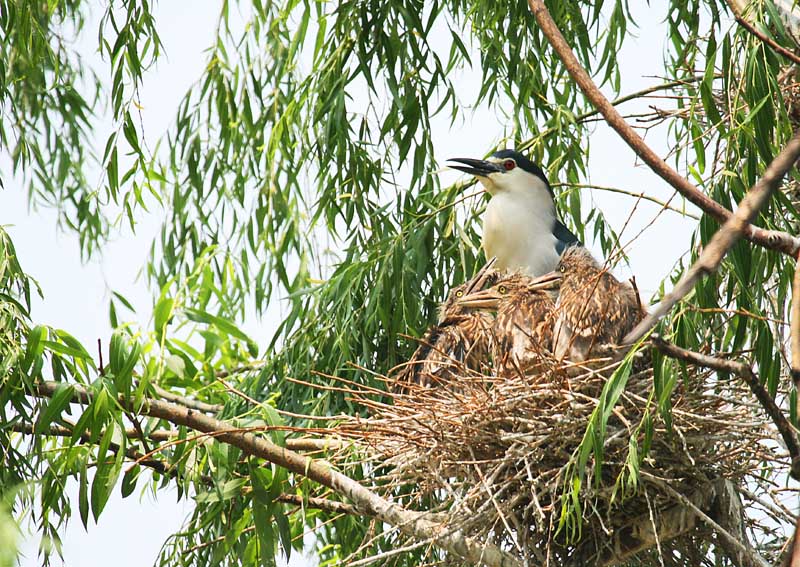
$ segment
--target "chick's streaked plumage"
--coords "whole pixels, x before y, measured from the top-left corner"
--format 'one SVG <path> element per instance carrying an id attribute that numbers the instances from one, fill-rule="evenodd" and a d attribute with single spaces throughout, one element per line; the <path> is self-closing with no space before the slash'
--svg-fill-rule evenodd
<path id="1" fill-rule="evenodd" d="M 402 389 L 409 384 L 417 384 L 427 388 L 447 383 L 466 369 L 479 370 L 488 359 L 491 347 L 491 328 L 494 318 L 489 312 L 463 305 L 460 298 L 495 282 L 499 274 L 492 270 L 490 262 L 466 283 L 453 288 L 440 309 L 439 322 L 428 329 L 424 336 L 419 340 L 420 345 L 408 361 L 397 368 L 398 372 L 396 382 L 398 388 Z"/>
<path id="2" fill-rule="evenodd" d="M 629 284 L 620 282 L 605 268 L 598 263 L 586 248 L 575 246 L 569 248 L 562 254 L 558 267 L 561 278 L 560 292 L 556 305 L 556 321 L 554 329 L 554 353 L 557 359 L 564 359 L 574 362 L 586 361 L 593 348 L 605 345 L 618 345 L 635 324 L 643 318 L 644 312 L 637 291 Z"/>
<path id="3" fill-rule="evenodd" d="M 543 356 L 551 352 L 553 339 L 554 311 L 555 306 L 552 290 L 558 283 L 556 279 L 549 277 L 532 278 L 526 274 L 515 273 L 499 278 L 494 285 L 482 291 L 478 291 L 464 297 L 461 301 L 464 306 L 495 311 L 496 316 L 491 327 L 493 351 L 492 355 L 497 372 L 502 375 L 523 374 L 541 361 Z"/>

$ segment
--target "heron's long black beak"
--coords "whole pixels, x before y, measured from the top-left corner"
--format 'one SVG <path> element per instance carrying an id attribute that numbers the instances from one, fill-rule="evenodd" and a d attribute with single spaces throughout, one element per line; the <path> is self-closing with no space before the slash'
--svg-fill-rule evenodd
<path id="1" fill-rule="evenodd" d="M 486 177 L 492 173 L 502 172 L 506 171 L 498 164 L 484 160 L 467 158 L 449 158 L 448 161 L 464 164 L 463 166 L 451 165 L 448 167 L 476 176 Z"/>

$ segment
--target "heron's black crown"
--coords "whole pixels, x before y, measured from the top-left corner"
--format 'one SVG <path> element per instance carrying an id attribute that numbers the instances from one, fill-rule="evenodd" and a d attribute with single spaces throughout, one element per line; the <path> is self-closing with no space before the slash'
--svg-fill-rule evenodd
<path id="1" fill-rule="evenodd" d="M 492 154 L 492 157 L 500 159 L 513 159 L 519 168 L 540 178 L 547 186 L 550 190 L 550 185 L 544 172 L 540 167 L 522 154 L 514 150 L 507 149 L 497 151 Z"/>

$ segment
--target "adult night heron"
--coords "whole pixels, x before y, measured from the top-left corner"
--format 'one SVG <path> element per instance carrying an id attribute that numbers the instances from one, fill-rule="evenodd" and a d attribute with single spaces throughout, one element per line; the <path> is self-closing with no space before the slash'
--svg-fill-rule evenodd
<path id="1" fill-rule="evenodd" d="M 555 320 L 555 304 L 552 291 L 558 284 L 558 279 L 546 276 L 535 278 L 517 272 L 500 278 L 490 287 L 464 296 L 459 302 L 466 307 L 496 311 L 496 317 L 491 327 L 494 365 L 500 375 L 523 374 L 542 361 L 543 357 L 551 353 L 553 341 L 553 328 Z"/>
<path id="2" fill-rule="evenodd" d="M 577 362 L 585 361 L 594 347 L 619 344 L 626 335 L 645 314 L 637 291 L 631 284 L 618 281 L 609 271 L 598 263 L 585 247 L 570 247 L 563 254 L 558 265 L 561 282 L 560 292 L 556 305 L 556 321 L 554 329 L 554 354 L 556 358 Z"/>
<path id="3" fill-rule="evenodd" d="M 496 270 L 521 270 L 532 276 L 538 276 L 554 270 L 563 251 L 571 245 L 580 244 L 576 236 L 567 229 L 557 216 L 552 189 L 542 169 L 517 151 L 503 150 L 493 153 L 488 159 L 452 158 L 448 160 L 461 164 L 449 167 L 476 176 L 491 196 L 484 215 L 482 243 L 487 258 L 497 257 Z"/>
<path id="4" fill-rule="evenodd" d="M 469 281 L 452 289 L 447 299 L 440 308 L 439 322 L 428 329 L 420 341 L 420 345 L 409 360 L 396 368 L 399 372 L 396 380 L 397 388 L 402 390 L 409 384 L 418 384 L 424 387 L 430 387 L 445 384 L 458 375 L 463 375 L 466 370 L 478 370 L 488 361 L 491 348 L 491 328 L 494 317 L 487 311 L 464 305 L 460 302 L 461 298 L 494 283 L 499 274 L 492 269 L 493 261 L 490 261 Z"/>

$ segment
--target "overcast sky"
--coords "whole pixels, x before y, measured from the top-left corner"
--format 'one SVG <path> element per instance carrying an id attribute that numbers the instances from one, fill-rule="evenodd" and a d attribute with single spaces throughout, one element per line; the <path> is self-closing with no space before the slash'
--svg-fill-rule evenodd
<path id="1" fill-rule="evenodd" d="M 84 343 L 92 353 L 98 337 L 107 340 L 111 333 L 108 318 L 109 289 L 121 292 L 136 305 L 141 324 L 146 325 L 150 315 L 151 295 L 137 274 L 144 265 L 149 245 L 156 233 L 161 212 L 157 211 L 140 223 L 134 236 L 126 229 L 105 246 L 100 257 L 82 265 L 76 236 L 57 230 L 53 210 L 29 211 L 27 197 L 19 181 L 9 178 L 9 160 L 0 157 L 0 172 L 7 186 L 0 194 L 0 220 L 12 236 L 24 269 L 39 281 L 46 297 L 34 303 L 33 321 L 66 329 Z M 110 561 L 120 567 L 151 565 L 166 537 L 178 530 L 191 508 L 191 502 L 176 503 L 175 493 L 160 491 L 158 503 L 146 491 L 122 500 L 117 489 L 112 496 L 98 526 L 91 523 L 87 534 L 76 514 L 64 536 L 65 565 L 82 567 L 105 566 Z M 145 132 L 151 147 L 170 125 L 180 98 L 203 71 L 206 58 L 204 51 L 212 41 L 220 1 L 172 0 L 154 5 L 158 29 L 165 46 L 166 56 L 146 78 L 141 92 Z M 676 261 L 686 250 L 695 221 L 667 211 L 639 238 L 630 252 L 631 267 L 619 266 L 618 275 L 625 278 L 634 273 L 642 293 L 648 300 Z M 610 185 L 668 200 L 673 190 L 642 166 L 636 167 L 633 153 L 608 128 L 597 126 L 591 136 L 590 181 L 597 185 Z M 639 38 L 629 40 L 617 59 L 623 78 L 623 92 L 632 92 L 658 82 L 665 43 L 665 7 L 656 0 L 649 8 L 638 2 L 633 13 L 640 26 Z M 446 116 L 434 120 L 435 151 L 440 164 L 448 157 L 479 157 L 503 136 L 504 125 L 494 113 L 484 111 L 451 128 Z M 586 190 L 583 203 L 600 207 L 613 227 L 620 231 L 636 202 L 629 197 Z M 625 233 L 624 242 L 655 218 L 659 207 L 642 201 Z M 267 340 L 278 321 L 251 319 L 242 325 L 258 340 Z M 480 73 L 463 73 L 458 77 L 460 93 L 476 92 Z M 26 542 L 21 567 L 37 567 L 36 539 Z M 90 56 L 96 42 L 96 24 L 90 22 L 80 46 Z M 663 137 L 651 137 L 647 139 L 661 155 L 666 151 Z M 626 112 L 646 110 L 646 104 L 624 106 Z M 443 173 L 443 183 L 457 179 L 457 172 Z M 554 181 L 559 175 L 551 170 L 550 176 Z M 589 243 L 597 254 L 600 247 Z"/>

